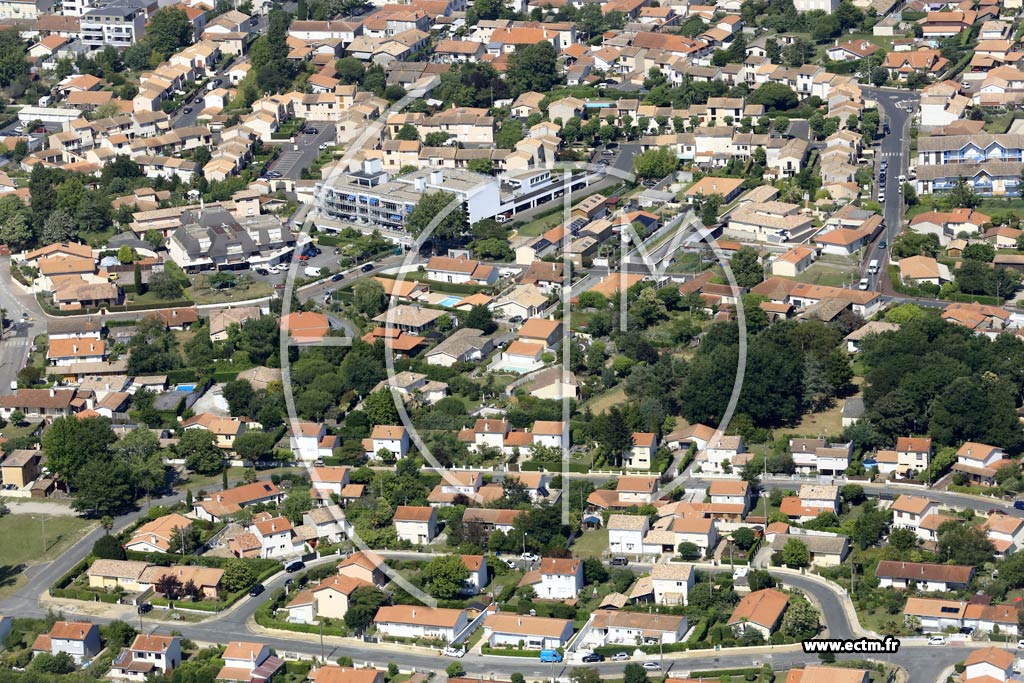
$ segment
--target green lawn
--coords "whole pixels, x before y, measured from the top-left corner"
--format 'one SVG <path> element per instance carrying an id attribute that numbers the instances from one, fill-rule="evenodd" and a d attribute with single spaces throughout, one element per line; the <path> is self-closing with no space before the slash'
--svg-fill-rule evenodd
<path id="1" fill-rule="evenodd" d="M 5 597 L 15 591 L 22 580 L 20 565 L 30 565 L 54 560 L 62 554 L 75 542 L 98 525 L 96 521 L 67 516 L 41 515 L 10 514 L 0 518 L 0 597 Z M 42 530 L 44 522 L 39 520 L 45 520 L 45 550 Z"/>
<path id="2" fill-rule="evenodd" d="M 595 557 L 599 558 L 608 552 L 608 530 L 604 528 L 585 532 L 576 539 L 572 547 L 573 554 L 578 557 Z"/>
<path id="3" fill-rule="evenodd" d="M 609 391 L 599 395 L 587 401 L 584 405 L 589 408 L 595 413 L 603 413 L 615 405 L 619 405 L 625 402 L 626 398 L 624 389 L 618 387 Z"/>
<path id="4" fill-rule="evenodd" d="M 200 304 L 227 303 L 267 297 L 273 292 L 271 286 L 268 282 L 240 279 L 236 286 L 218 290 L 194 285 L 189 291 L 195 303 Z"/>
<path id="5" fill-rule="evenodd" d="M 536 219 L 530 222 L 516 228 L 517 235 L 522 236 L 538 236 L 550 229 L 558 225 L 562 222 L 563 212 L 560 210 Z"/>
<path id="6" fill-rule="evenodd" d="M 842 268 L 818 263 L 813 265 L 795 278 L 797 281 L 810 284 L 838 287 L 850 284 L 851 278 L 855 272 L 851 269 Z"/>

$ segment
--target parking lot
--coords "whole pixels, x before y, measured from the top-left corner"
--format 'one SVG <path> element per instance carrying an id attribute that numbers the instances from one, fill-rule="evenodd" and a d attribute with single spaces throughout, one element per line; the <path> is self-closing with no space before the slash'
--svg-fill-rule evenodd
<path id="1" fill-rule="evenodd" d="M 308 168 L 319 154 L 321 145 L 333 145 L 336 140 L 334 124 L 319 124 L 308 126 L 306 130 L 296 135 L 293 142 L 283 142 L 281 146 L 281 152 L 268 169 L 271 173 L 279 173 L 281 178 L 298 179 L 303 168 Z M 316 133 L 308 132 L 315 129 Z"/>

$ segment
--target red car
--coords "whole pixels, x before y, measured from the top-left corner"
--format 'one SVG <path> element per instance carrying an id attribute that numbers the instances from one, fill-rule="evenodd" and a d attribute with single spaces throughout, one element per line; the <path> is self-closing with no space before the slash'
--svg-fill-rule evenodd
<path id="1" fill-rule="evenodd" d="M 301 261 L 307 261 L 309 260 L 309 256 L 304 254 L 299 256 L 298 255 L 298 260 Z"/>

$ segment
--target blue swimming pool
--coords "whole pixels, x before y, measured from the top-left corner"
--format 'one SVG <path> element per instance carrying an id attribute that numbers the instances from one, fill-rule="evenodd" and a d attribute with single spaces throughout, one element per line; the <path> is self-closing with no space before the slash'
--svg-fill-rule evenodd
<path id="1" fill-rule="evenodd" d="M 462 298 L 457 296 L 453 296 L 449 295 L 437 303 L 441 306 L 448 307 L 453 307 L 459 304 L 462 300 Z"/>
<path id="2" fill-rule="evenodd" d="M 195 390 L 195 384 L 179 384 L 175 386 L 175 391 L 182 391 L 191 392 Z"/>

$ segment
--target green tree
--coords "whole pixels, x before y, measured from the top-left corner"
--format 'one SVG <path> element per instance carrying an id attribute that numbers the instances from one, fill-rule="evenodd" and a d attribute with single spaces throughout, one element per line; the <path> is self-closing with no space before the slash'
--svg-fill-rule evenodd
<path id="1" fill-rule="evenodd" d="M 94 543 L 91 554 L 99 559 L 123 560 L 126 559 L 126 554 L 124 549 L 116 537 L 104 534 Z"/>
<path id="2" fill-rule="evenodd" d="M 231 559 L 224 566 L 224 571 L 222 577 L 222 585 L 228 593 L 233 593 L 251 588 L 258 581 L 258 576 L 252 567 L 246 560 L 240 559 Z"/>
<path id="3" fill-rule="evenodd" d="M 753 247 L 743 245 L 733 256 L 729 263 L 738 286 L 745 288 L 751 288 L 764 280 L 764 269 L 760 262 L 759 255 Z"/>
<path id="4" fill-rule="evenodd" d="M 471 308 L 465 319 L 465 326 L 469 328 L 482 330 L 486 335 L 494 332 L 497 327 L 490 309 L 485 305 L 479 305 Z"/>
<path id="5" fill-rule="evenodd" d="M 42 243 L 48 244 L 67 241 L 77 234 L 76 223 L 69 213 L 61 209 L 54 210 L 45 220 L 39 238 Z"/>
<path id="6" fill-rule="evenodd" d="M 506 79 L 513 98 L 527 91 L 549 92 L 560 79 L 556 65 L 557 54 L 552 44 L 546 40 L 533 44 L 519 47 L 509 58 L 506 71 Z"/>
<path id="7" fill-rule="evenodd" d="M 66 652 L 59 652 L 55 655 L 48 652 L 42 652 L 34 656 L 29 666 L 30 671 L 46 674 L 57 675 L 64 675 L 74 673 L 78 668 L 70 654 Z"/>
<path id="8" fill-rule="evenodd" d="M 468 228 L 468 221 L 464 210 L 454 195 L 441 191 L 423 194 L 406 219 L 406 227 L 411 234 L 419 236 L 437 216 L 443 213 L 450 206 L 454 206 L 437 225 L 431 236 L 436 241 L 451 241 L 465 233 Z"/>
<path id="9" fill-rule="evenodd" d="M 378 609 L 387 601 L 387 597 L 383 592 L 372 586 L 360 586 L 354 590 L 349 598 L 349 607 L 344 617 L 345 624 L 355 633 L 361 633 L 371 624 Z"/>
<path id="10" fill-rule="evenodd" d="M 691 542 L 681 542 L 678 547 L 677 552 L 683 559 L 692 560 L 700 558 L 700 550 L 698 546 Z"/>
<path id="11" fill-rule="evenodd" d="M 165 271 L 152 274 L 149 281 L 149 289 L 159 298 L 165 300 L 172 300 L 180 297 L 182 293 L 182 286 L 172 275 Z"/>
<path id="12" fill-rule="evenodd" d="M 72 505 L 76 510 L 93 516 L 116 515 L 124 511 L 132 502 L 131 472 L 125 466 L 96 459 L 88 462 L 80 469 L 74 479 L 75 495 Z"/>
<path id="13" fill-rule="evenodd" d="M 995 550 L 991 541 L 978 527 L 966 524 L 958 520 L 952 520 L 944 523 L 938 528 L 937 559 L 940 563 L 979 566 L 992 561 Z"/>
<path id="14" fill-rule="evenodd" d="M 422 575 L 426 589 L 435 598 L 445 600 L 456 598 L 462 590 L 465 582 L 470 577 L 470 572 L 458 555 L 446 555 L 432 559 L 424 568 Z"/>
<path id="15" fill-rule="evenodd" d="M 246 460 L 253 461 L 260 461 L 271 455 L 274 450 L 275 440 L 272 434 L 259 431 L 247 431 L 234 438 L 233 449 L 237 455 Z"/>
<path id="16" fill-rule="evenodd" d="M 748 527 L 741 527 L 732 532 L 731 537 L 734 544 L 740 549 L 744 551 L 748 550 L 753 546 L 756 541 L 756 536 L 753 530 Z"/>
<path id="17" fill-rule="evenodd" d="M 796 93 L 788 86 L 781 83 L 769 82 L 761 85 L 747 97 L 749 103 L 763 105 L 766 111 L 786 111 L 794 109 L 798 106 L 798 99 Z"/>
<path id="18" fill-rule="evenodd" d="M 522 122 L 517 119 L 509 118 L 503 123 L 494 136 L 494 143 L 496 147 L 503 149 L 514 149 L 516 144 L 524 138 L 524 128 Z"/>
<path id="19" fill-rule="evenodd" d="M 916 547 L 918 539 L 916 535 L 911 529 L 902 527 L 891 530 L 889 537 L 889 544 L 898 550 L 903 552 L 908 551 Z"/>
<path id="20" fill-rule="evenodd" d="M 216 474 L 224 468 L 224 458 L 223 454 L 216 444 L 216 437 L 210 432 L 204 429 L 199 428 L 184 430 L 176 447 L 177 453 L 185 459 L 186 466 L 191 470 L 200 474 L 207 475 Z"/>
<path id="21" fill-rule="evenodd" d="M 354 57 L 344 57 L 335 62 L 336 77 L 342 82 L 349 85 L 360 83 L 364 77 L 365 71 L 365 67 L 361 60 Z"/>
<path id="22" fill-rule="evenodd" d="M 810 556 L 807 546 L 797 538 L 792 538 L 787 541 L 782 550 L 782 560 L 785 565 L 790 568 L 803 568 L 810 566 Z"/>
<path id="23" fill-rule="evenodd" d="M 633 161 L 634 171 L 637 176 L 646 179 L 662 179 L 675 172 L 678 166 L 679 160 L 673 151 L 666 147 L 657 147 L 646 151 L 634 157 Z"/>
<path id="24" fill-rule="evenodd" d="M 812 605 L 804 598 L 790 599 L 790 603 L 784 615 L 780 629 L 783 634 L 798 640 L 811 638 L 818 633 L 820 626 L 819 615 Z"/>
<path id="25" fill-rule="evenodd" d="M 193 33 L 192 24 L 184 10 L 176 7 L 164 7 L 156 12 L 151 18 L 147 27 L 146 38 L 147 42 L 164 58 L 176 52 L 181 48 L 191 44 Z"/>
<path id="26" fill-rule="evenodd" d="M 623 671 L 623 683 L 648 683 L 648 677 L 645 669 L 639 664 L 634 662 L 626 665 Z"/>
<path id="27" fill-rule="evenodd" d="M 992 263 L 996 255 L 995 248 L 991 244 L 979 242 L 968 244 L 963 250 L 962 255 L 963 259 L 969 259 L 987 263 Z"/>
<path id="28" fill-rule="evenodd" d="M 243 379 L 235 379 L 224 384 L 222 394 L 228 404 L 230 414 L 234 417 L 245 416 L 250 416 L 255 412 L 256 404 L 256 394 L 250 382 Z"/>
<path id="29" fill-rule="evenodd" d="M 290 492 L 281 507 L 281 513 L 295 524 L 300 524 L 304 513 L 310 511 L 313 506 L 309 491 L 304 488 L 296 488 Z"/>
<path id="30" fill-rule="evenodd" d="M 408 124 L 404 124 L 397 133 L 395 137 L 397 140 L 410 141 L 419 140 L 419 134 L 415 126 Z"/>
<path id="31" fill-rule="evenodd" d="M 369 395 L 364 402 L 363 409 L 373 426 L 380 425 L 395 425 L 400 424 L 401 418 L 395 405 L 393 397 L 388 389 L 382 389 Z"/>
<path id="32" fill-rule="evenodd" d="M 371 278 L 365 278 L 358 281 L 353 287 L 353 304 L 358 311 L 364 315 L 371 318 L 385 311 L 386 301 L 384 288 L 380 282 Z"/>

